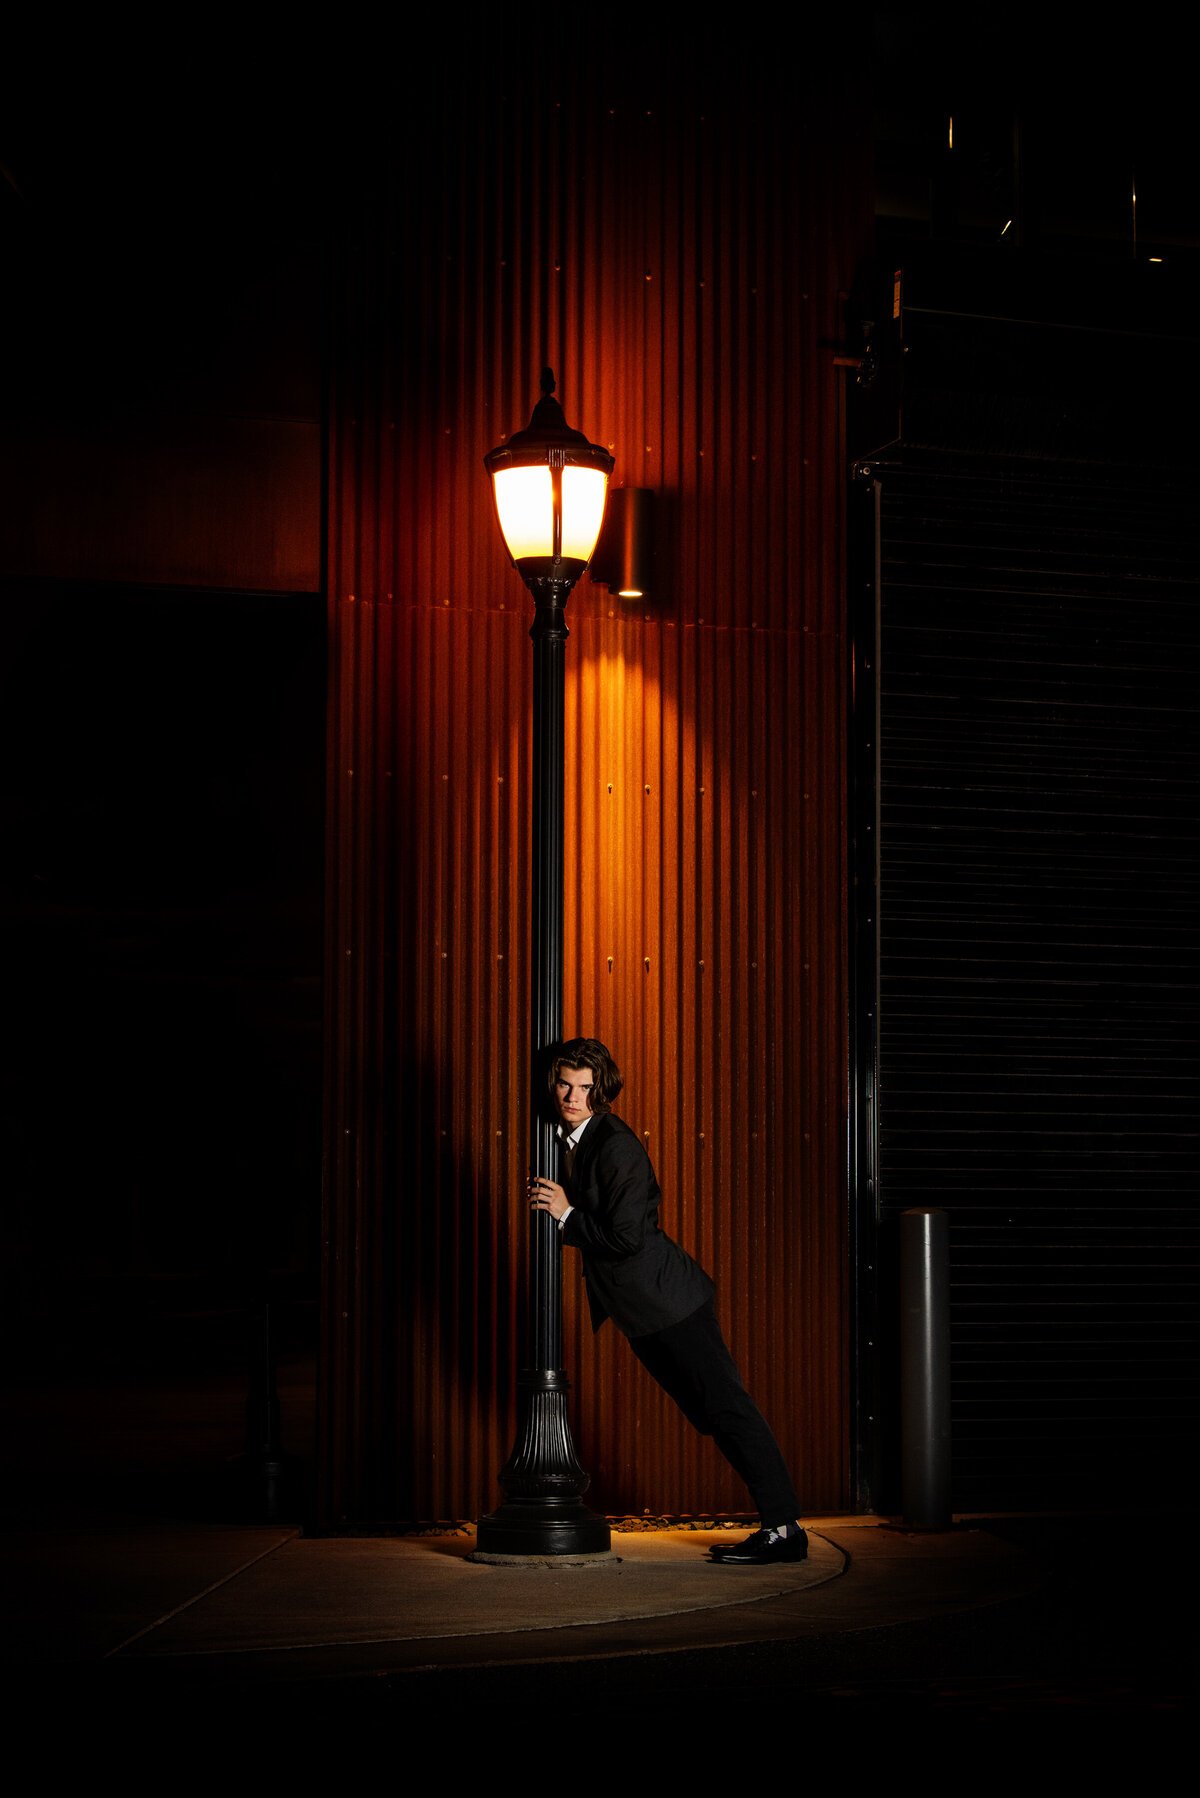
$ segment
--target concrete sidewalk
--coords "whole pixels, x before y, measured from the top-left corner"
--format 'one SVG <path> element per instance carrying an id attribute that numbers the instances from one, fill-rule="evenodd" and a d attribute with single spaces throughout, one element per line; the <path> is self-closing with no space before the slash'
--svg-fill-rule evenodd
<path id="1" fill-rule="evenodd" d="M 1045 1573 L 1035 1556 L 970 1523 L 938 1536 L 907 1535 L 868 1517 L 806 1519 L 812 1545 L 807 1562 L 775 1570 L 724 1567 L 707 1560 L 709 1545 L 732 1538 L 728 1529 L 615 1532 L 613 1560 L 572 1568 L 480 1566 L 469 1561 L 475 1531 L 392 1538 L 306 1538 L 296 1530 L 209 1525 L 107 1523 L 24 1537 L 6 1633 L 18 1659 L 51 1665 L 103 1663 L 122 1679 L 149 1675 L 160 1689 L 197 1681 L 254 1685 L 422 1669 L 486 1667 L 666 1653 L 871 1630 L 1000 1603 L 1036 1589 Z"/>

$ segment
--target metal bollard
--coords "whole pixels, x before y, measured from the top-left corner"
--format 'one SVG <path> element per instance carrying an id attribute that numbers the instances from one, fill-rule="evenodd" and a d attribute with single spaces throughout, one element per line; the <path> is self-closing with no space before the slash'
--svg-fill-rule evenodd
<path id="1" fill-rule="evenodd" d="M 904 1527 L 920 1530 L 945 1530 L 951 1526 L 950 1477 L 951 1468 L 948 1214 L 936 1208 L 913 1208 L 900 1215 L 902 1434 L 902 1492 Z"/>

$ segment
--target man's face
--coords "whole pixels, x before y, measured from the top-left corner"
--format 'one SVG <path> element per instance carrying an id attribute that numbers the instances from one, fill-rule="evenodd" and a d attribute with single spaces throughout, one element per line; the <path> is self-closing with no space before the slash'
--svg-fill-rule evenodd
<path id="1" fill-rule="evenodd" d="M 585 1120 L 591 1113 L 591 1094 L 594 1078 L 591 1069 L 564 1067 L 560 1069 L 555 1089 L 556 1105 L 565 1128 L 570 1132 Z"/>

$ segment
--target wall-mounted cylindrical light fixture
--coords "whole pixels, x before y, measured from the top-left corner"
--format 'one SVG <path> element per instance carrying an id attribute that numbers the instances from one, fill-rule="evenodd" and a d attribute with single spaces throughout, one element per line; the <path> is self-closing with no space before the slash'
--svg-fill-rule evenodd
<path id="1" fill-rule="evenodd" d="M 652 596 L 655 585 L 654 576 L 653 489 L 625 487 L 612 489 L 609 494 L 603 529 L 591 561 L 590 572 L 592 580 L 608 587 L 609 591 L 623 599 L 634 601 Z"/>
<path id="2" fill-rule="evenodd" d="M 591 558 L 604 518 L 608 479 L 614 465 L 612 454 L 569 427 L 553 393 L 555 382 L 551 369 L 544 369 L 541 379 L 542 394 L 528 427 L 485 455 L 485 465 L 491 477 L 497 517 L 510 557 L 538 601 L 562 604 Z"/>

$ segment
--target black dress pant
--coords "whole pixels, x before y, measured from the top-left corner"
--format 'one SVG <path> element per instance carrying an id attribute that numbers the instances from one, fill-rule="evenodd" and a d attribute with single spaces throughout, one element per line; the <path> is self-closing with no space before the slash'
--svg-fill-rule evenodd
<path id="1" fill-rule="evenodd" d="M 633 1352 L 697 1430 L 711 1438 L 748 1487 L 764 1528 L 797 1519 L 800 1507 L 788 1470 L 770 1428 L 745 1387 L 709 1301 L 685 1319 L 652 1334 L 629 1339 Z"/>

